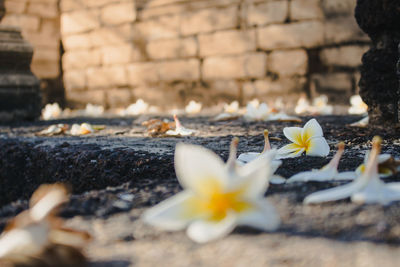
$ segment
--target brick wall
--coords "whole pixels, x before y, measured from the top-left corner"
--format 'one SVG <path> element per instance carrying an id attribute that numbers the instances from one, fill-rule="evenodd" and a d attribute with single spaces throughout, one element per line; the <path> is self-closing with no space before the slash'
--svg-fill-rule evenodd
<path id="1" fill-rule="evenodd" d="M 368 47 L 369 40 L 358 27 L 353 16 L 354 0 L 137 0 L 60 0 L 59 6 L 61 14 L 61 37 L 65 52 L 62 58 L 63 76 L 67 99 L 72 106 L 78 106 L 88 102 L 106 105 L 107 107 L 124 106 L 139 98 L 160 106 L 184 105 L 193 98 L 209 105 L 222 101 L 240 100 L 244 103 L 255 97 L 271 102 L 277 96 L 284 96 L 285 101 L 294 103 L 302 92 L 312 96 L 325 93 L 335 102 L 347 102 L 347 97 L 355 93 L 357 89 L 356 85 L 359 75 L 358 68 L 361 63 L 361 56 Z M 36 8 L 44 13 L 49 12 L 50 18 L 45 18 L 46 14 L 42 14 L 40 19 L 33 15 L 35 8 L 25 5 L 22 13 L 31 15 L 23 20 L 33 29 L 25 32 L 42 34 L 44 22 L 51 21 L 57 22 L 56 11 Z M 36 3 L 46 3 L 50 6 L 57 1 L 45 0 L 30 0 Z M 35 57 L 43 57 L 54 50 L 50 49 Z M 29 2 L 22 0 L 7 0 L 15 4 Z M 53 39 L 45 44 L 55 48 Z M 28 40 L 35 44 L 34 39 L 27 34 Z"/>
<path id="2" fill-rule="evenodd" d="M 31 68 L 34 74 L 42 80 L 41 88 L 44 94 L 44 101 L 62 101 L 63 88 L 58 85 L 61 73 L 60 68 L 60 14 L 58 6 L 58 0 L 5 0 L 6 15 L 1 22 L 2 25 L 7 25 L 18 26 L 21 28 L 23 37 L 33 46 L 34 51 Z"/>

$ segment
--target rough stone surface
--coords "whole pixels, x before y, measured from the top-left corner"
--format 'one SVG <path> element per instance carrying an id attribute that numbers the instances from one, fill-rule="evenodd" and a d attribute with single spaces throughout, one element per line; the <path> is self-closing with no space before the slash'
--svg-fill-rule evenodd
<path id="1" fill-rule="evenodd" d="M 268 60 L 268 70 L 277 74 L 280 76 L 303 75 L 307 74 L 308 68 L 308 58 L 307 54 L 305 50 L 291 50 L 289 51 L 275 51 L 270 54 Z"/>
<path id="2" fill-rule="evenodd" d="M 248 25 L 255 25 L 262 26 L 267 24 L 278 23 L 283 23 L 287 19 L 288 15 L 288 1 L 271 1 L 251 4 L 247 10 L 247 21 Z"/>
<path id="3" fill-rule="evenodd" d="M 319 0 L 292 0 L 294 1 L 290 1 L 290 16 L 291 20 L 295 20 L 316 19 L 322 19 L 324 16 L 321 6 L 321 1 Z"/>
<path id="4" fill-rule="evenodd" d="M 372 46 L 369 51 L 364 54 L 363 59 L 363 64 L 361 70 L 360 93 L 364 101 L 369 107 L 369 114 L 371 123 L 386 123 L 390 124 L 399 122 L 399 100 L 400 96 L 398 90 L 399 82 L 396 76 L 396 63 L 399 57 L 398 48 L 400 41 L 400 34 L 398 30 L 400 26 L 400 2 L 395 0 L 379 1 L 358 0 L 356 10 L 356 19 L 361 28 L 369 35 L 372 40 Z"/>
<path id="5" fill-rule="evenodd" d="M 321 51 L 320 56 L 322 63 L 328 66 L 353 67 L 359 67 L 361 64 L 361 59 L 363 54 L 368 50 L 369 46 L 363 46 L 354 45 L 350 46 L 344 46 L 337 48 L 326 48 Z"/>
<path id="6" fill-rule="evenodd" d="M 189 57 L 193 57 L 197 55 L 198 45 L 195 38 L 191 37 L 180 39 L 174 39 L 158 40 L 147 43 L 146 49 L 147 55 L 152 59 L 168 59 Z"/>

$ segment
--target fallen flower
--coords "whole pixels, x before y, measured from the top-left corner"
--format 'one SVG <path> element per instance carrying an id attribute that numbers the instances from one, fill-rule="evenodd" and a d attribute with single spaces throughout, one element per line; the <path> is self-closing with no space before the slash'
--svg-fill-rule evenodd
<path id="1" fill-rule="evenodd" d="M 266 103 L 262 103 L 257 106 L 256 107 L 256 103 L 248 103 L 246 107 L 246 112 L 244 116 L 245 119 L 249 121 L 263 121 L 267 119 L 268 119 L 269 113 L 269 109 Z"/>
<path id="2" fill-rule="evenodd" d="M 233 101 L 232 103 L 228 104 L 224 104 L 224 112 L 219 114 L 213 118 L 213 121 L 222 121 L 233 120 L 237 119 L 241 116 L 239 113 L 239 105 L 238 101 Z"/>
<path id="3" fill-rule="evenodd" d="M 348 110 L 348 113 L 351 114 L 366 114 L 368 110 L 368 106 L 365 104 L 360 96 L 361 95 L 352 95 L 350 99 L 351 106 Z"/>
<path id="4" fill-rule="evenodd" d="M 191 100 L 185 108 L 185 112 L 188 114 L 196 114 L 200 112 L 202 108 L 202 104 L 199 102 L 197 102 L 193 100 Z"/>
<path id="5" fill-rule="evenodd" d="M 55 103 L 51 104 L 46 104 L 45 108 L 42 111 L 42 118 L 45 120 L 55 119 L 60 117 L 62 114 L 62 110 L 58 104 L 59 103 Z"/>
<path id="6" fill-rule="evenodd" d="M 229 104 L 224 104 L 224 113 L 230 113 L 237 114 L 239 111 L 239 103 L 238 101 L 234 101 Z"/>
<path id="7" fill-rule="evenodd" d="M 146 113 L 150 105 L 141 99 L 138 99 L 136 102 L 130 105 L 124 110 L 121 113 L 122 116 L 134 116 Z"/>
<path id="8" fill-rule="evenodd" d="M 364 127 L 368 126 L 369 122 L 369 116 L 367 116 L 362 119 L 351 124 L 350 125 L 350 126 L 357 127 Z"/>
<path id="9" fill-rule="evenodd" d="M 272 153 L 263 156 L 252 162 L 241 167 L 231 163 L 232 159 L 226 164 L 213 152 L 200 146 L 181 144 L 177 144 L 175 155 L 175 169 L 178 179 L 184 190 L 176 195 L 147 210 L 142 217 L 145 222 L 165 230 L 175 231 L 187 228 L 187 234 L 193 240 L 200 243 L 211 241 L 229 234 L 237 225 L 245 225 L 254 227 L 261 230 L 272 231 L 279 227 L 280 219 L 274 208 L 264 197 L 268 184 L 266 177 L 269 172 L 270 165 L 268 163 Z M 231 159 L 237 156 L 230 155 Z"/>
<path id="10" fill-rule="evenodd" d="M 278 159 L 286 158 L 299 157 L 304 152 L 309 156 L 317 156 L 324 157 L 328 155 L 330 150 L 329 146 L 327 142 L 323 136 L 323 132 L 321 127 L 315 119 L 311 119 L 305 124 L 303 128 L 297 127 L 285 127 L 283 130 L 284 134 L 292 143 L 284 146 L 278 150 Z"/>
<path id="11" fill-rule="evenodd" d="M 333 108 L 332 106 L 328 104 L 328 97 L 325 95 L 321 95 L 313 99 L 313 101 L 311 111 L 314 114 L 329 115 L 333 113 Z"/>
<path id="12" fill-rule="evenodd" d="M 397 173 L 398 171 L 398 167 L 400 166 L 400 162 L 396 160 L 389 154 L 381 154 L 379 155 L 378 156 L 378 173 L 381 178 L 389 177 L 390 176 Z M 355 172 L 359 175 L 360 175 L 365 171 L 365 167 L 368 161 L 369 156 L 369 152 L 367 152 L 364 158 L 364 163 L 357 167 L 356 171 Z"/>
<path id="13" fill-rule="evenodd" d="M 106 127 L 103 125 L 92 125 L 88 123 L 82 123 L 81 125 L 77 124 L 73 124 L 70 131 L 69 132 L 70 135 L 76 136 L 89 134 L 94 132 L 97 131 L 104 129 Z"/>
<path id="14" fill-rule="evenodd" d="M 104 107 L 100 105 L 94 105 L 90 103 L 88 103 L 84 111 L 84 115 L 87 116 L 94 117 L 98 117 L 102 115 L 103 115 L 104 111 Z"/>
<path id="15" fill-rule="evenodd" d="M 352 180 L 356 178 L 356 174 L 352 171 L 344 172 L 339 173 L 337 169 L 341 157 L 344 152 L 345 145 L 342 141 L 338 146 L 338 150 L 330 162 L 319 170 L 315 170 L 303 172 L 296 174 L 288 179 L 286 183 L 298 182 L 302 182 L 313 181 L 322 182 L 336 180 Z"/>
<path id="16" fill-rule="evenodd" d="M 191 135 L 196 131 L 194 130 L 183 127 L 178 118 L 176 114 L 174 114 L 175 128 L 175 130 L 169 130 L 164 133 L 168 136 L 187 136 Z"/>
<path id="17" fill-rule="evenodd" d="M 36 135 L 41 136 L 51 136 L 63 134 L 67 131 L 68 127 L 68 125 L 64 124 L 58 124 L 54 125 L 51 125 L 45 129 L 37 133 Z"/>
<path id="18" fill-rule="evenodd" d="M 261 153 L 255 152 L 249 152 L 243 153 L 238 156 L 237 161 L 239 165 L 243 165 L 246 164 L 271 151 L 271 148 L 269 140 L 269 131 L 265 129 L 263 133 L 264 137 L 264 147 L 262 152 Z M 273 175 L 282 163 L 282 161 L 276 159 L 272 159 L 270 163 L 271 165 L 271 172 L 270 176 L 269 181 L 272 184 L 281 184 L 286 182 L 286 179 L 278 175 Z"/>
<path id="19" fill-rule="evenodd" d="M 299 123 L 303 121 L 300 118 L 292 116 L 290 116 L 283 112 L 278 112 L 276 113 L 271 113 L 266 120 L 267 121 L 275 121 L 290 122 L 294 122 Z"/>
<path id="20" fill-rule="evenodd" d="M 88 233 L 79 231 L 64 227 L 62 220 L 54 215 L 56 208 L 68 199 L 65 187 L 59 184 L 53 185 L 42 185 L 32 196 L 30 202 L 30 209 L 22 212 L 13 219 L 6 227 L 0 238 L 0 266 L 85 266 L 86 262 L 85 256 L 81 252 L 82 248 L 92 239 Z"/>
<path id="21" fill-rule="evenodd" d="M 165 134 L 168 130 L 171 130 L 174 126 L 175 128 L 175 122 L 166 121 L 166 120 L 155 119 L 151 119 L 143 122 L 142 125 L 147 127 L 147 133 L 151 136 L 156 136 Z"/>
<path id="22" fill-rule="evenodd" d="M 351 183 L 311 194 L 304 199 L 304 204 L 318 203 L 338 200 L 350 197 L 353 202 L 360 203 L 368 203 L 366 204 L 378 203 L 384 205 L 391 203 L 389 202 L 400 200 L 400 183 L 388 183 L 386 184 L 379 179 L 378 168 L 378 158 L 381 148 L 381 138 L 376 136 L 373 140 L 373 146 L 364 172 L 353 181 Z"/>

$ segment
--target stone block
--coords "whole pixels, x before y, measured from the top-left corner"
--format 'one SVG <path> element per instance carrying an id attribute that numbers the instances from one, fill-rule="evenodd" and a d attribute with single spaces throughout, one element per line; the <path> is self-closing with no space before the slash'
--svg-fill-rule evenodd
<path id="1" fill-rule="evenodd" d="M 66 97 L 67 105 L 72 108 L 84 108 L 88 102 L 97 105 L 105 105 L 105 91 L 103 90 L 78 91 L 70 90 L 66 90 L 65 95 L 66 93 Z"/>
<path id="2" fill-rule="evenodd" d="M 257 30 L 257 35 L 258 45 L 261 49 L 270 50 L 286 48 L 297 48 L 301 47 L 310 48 L 319 46 L 323 44 L 324 38 L 324 27 L 322 23 L 318 21 L 305 21 L 296 23 L 281 25 L 271 25 Z"/>
<path id="3" fill-rule="evenodd" d="M 35 62 L 55 62 L 57 65 L 60 59 L 60 53 L 57 49 L 53 49 L 43 48 L 39 46 L 34 49 L 33 57 L 32 61 Z"/>
<path id="4" fill-rule="evenodd" d="M 110 25 L 115 25 L 127 22 L 132 22 L 135 20 L 136 16 L 136 11 L 135 6 L 133 1 L 129 2 L 125 2 L 112 4 L 106 6 L 101 9 L 101 19 L 102 23 Z"/>
<path id="5" fill-rule="evenodd" d="M 290 3 L 290 19 L 293 21 L 309 19 L 323 19 L 324 17 L 323 11 L 321 5 L 321 1 L 319 0 L 292 0 Z"/>
<path id="6" fill-rule="evenodd" d="M 41 22 L 40 33 L 44 35 L 48 36 L 54 39 L 60 40 L 60 24 L 58 19 L 42 19 Z"/>
<path id="7" fill-rule="evenodd" d="M 157 40 L 148 43 L 146 47 L 147 55 L 152 59 L 164 59 L 177 58 L 192 57 L 197 55 L 198 46 L 195 37 L 187 37 L 189 38 L 175 39 Z"/>
<path id="8" fill-rule="evenodd" d="M 246 15 L 247 23 L 250 27 L 255 25 L 262 26 L 267 24 L 278 23 L 283 23 L 287 19 L 288 15 L 288 1 L 270 1 L 262 3 L 253 4 L 248 7 Z"/>
<path id="9" fill-rule="evenodd" d="M 65 35 L 71 34 L 82 33 L 100 27 L 99 14 L 98 10 L 81 10 L 77 11 L 74 11 L 61 14 L 61 33 Z"/>
<path id="10" fill-rule="evenodd" d="M 40 25 L 40 21 L 39 17 L 31 15 L 21 15 L 7 14 L 1 21 L 2 25 L 16 26 L 20 27 L 23 33 L 30 31 L 30 32 L 34 32 L 39 30 Z"/>
<path id="11" fill-rule="evenodd" d="M 86 80 L 85 72 L 81 71 L 69 70 L 70 71 L 66 71 L 63 73 L 63 77 L 64 85 L 66 90 L 81 90 L 87 87 Z"/>
<path id="12" fill-rule="evenodd" d="M 308 68 L 308 57 L 306 51 L 301 49 L 296 50 L 274 51 L 269 55 L 268 62 L 269 71 L 275 73 L 281 76 L 306 75 Z"/>
<path id="13" fill-rule="evenodd" d="M 211 34 L 199 35 L 199 52 L 201 57 L 208 56 L 216 55 L 233 54 L 237 54 L 246 52 L 251 51 L 255 51 L 256 47 L 255 32 L 254 30 L 244 31 L 232 30 L 224 31 Z"/>
<path id="14" fill-rule="evenodd" d="M 369 48 L 369 46 L 355 45 L 349 46 L 343 46 L 335 48 L 328 48 L 321 50 L 320 54 L 320 58 L 323 64 L 328 66 L 351 67 L 355 68 L 361 66 L 361 59 L 363 55 Z"/>
<path id="15" fill-rule="evenodd" d="M 125 44 L 130 42 L 132 38 L 132 29 L 130 24 L 123 24 L 123 25 L 112 27 L 104 27 L 94 30 L 89 33 L 90 43 L 92 47 L 100 47 L 106 45 L 118 45 Z"/>
<path id="16" fill-rule="evenodd" d="M 243 78 L 252 78 L 261 77 L 265 76 L 266 72 L 266 68 L 267 58 L 266 54 L 262 53 L 252 53 L 235 56 L 227 56 L 211 57 L 205 58 L 202 67 L 202 77 L 204 80 L 211 79 L 220 79 Z"/>
<path id="17" fill-rule="evenodd" d="M 123 66 L 110 66 L 112 67 L 91 68 L 87 70 L 87 82 L 89 89 L 94 88 L 107 88 L 119 86 L 127 86 L 127 79 L 126 68 Z"/>
<path id="18" fill-rule="evenodd" d="M 59 49 L 60 43 L 60 41 L 58 37 L 54 38 L 54 36 L 46 34 L 47 33 L 37 32 L 23 32 L 23 36 L 35 47 L 40 46 L 42 47 L 46 47 L 54 49 Z"/>
<path id="19" fill-rule="evenodd" d="M 91 35 L 86 33 L 82 34 L 80 34 L 64 36 L 62 38 L 64 48 L 68 51 L 68 50 L 77 49 L 87 49 L 91 47 Z"/>
<path id="20" fill-rule="evenodd" d="M 129 84 L 133 86 L 141 85 L 150 83 L 154 83 L 159 81 L 159 78 L 157 66 L 155 63 L 133 63 L 135 64 L 130 64 L 127 68 L 128 80 Z"/>
<path id="21" fill-rule="evenodd" d="M 181 29 L 181 33 L 184 35 L 189 35 L 227 29 L 236 28 L 238 25 L 238 6 L 229 6 L 231 7 L 206 9 L 197 11 L 184 13 L 182 16 Z"/>
<path id="22" fill-rule="evenodd" d="M 312 86 L 314 86 L 318 93 L 319 92 L 330 92 L 334 93 L 341 92 L 346 92 L 350 93 L 352 90 L 353 84 L 351 74 L 347 73 L 326 73 L 324 74 L 314 74 L 311 76 L 311 80 Z"/>
<path id="23" fill-rule="evenodd" d="M 96 49 L 92 49 L 94 50 L 74 50 L 68 51 L 64 53 L 62 62 L 63 64 L 63 69 L 65 70 L 80 69 L 84 69 L 88 67 L 99 66 L 101 63 L 101 54 L 100 50 Z"/>
<path id="24" fill-rule="evenodd" d="M 60 10 L 63 12 L 67 12 L 81 9 L 82 7 L 82 1 L 78 0 L 60 0 Z"/>
<path id="25" fill-rule="evenodd" d="M 354 10 L 356 5 L 356 1 L 352 0 L 334 0 L 336 1 L 328 0 L 322 0 L 322 7 L 324 12 L 327 17 L 331 17 L 343 15 L 348 16 L 354 16 Z"/>
<path id="26" fill-rule="evenodd" d="M 163 16 L 141 22 L 135 23 L 133 27 L 134 27 L 133 33 L 135 39 L 142 39 L 150 41 L 152 40 L 163 39 L 174 38 L 179 36 L 180 26 L 180 16 L 176 15 L 166 15 L 168 16 Z"/>
<path id="27" fill-rule="evenodd" d="M 232 100 L 238 100 L 240 96 L 240 89 L 241 87 L 239 82 L 232 80 L 216 80 L 208 83 L 209 84 L 209 88 L 211 89 L 209 93 L 214 97 L 216 97 L 220 100 L 222 98 L 224 98 Z"/>
<path id="28" fill-rule="evenodd" d="M 243 99 L 246 101 L 264 96 L 278 96 L 287 95 L 295 93 L 299 93 L 304 92 L 307 80 L 305 77 L 285 77 L 285 78 L 274 80 L 270 78 L 267 78 L 254 81 L 245 82 L 243 85 Z"/>
<path id="29" fill-rule="evenodd" d="M 6 0 L 4 4 L 5 4 L 5 7 L 8 14 L 23 14 L 26 9 L 27 4 L 26 1 L 18 1 Z"/>
<path id="30" fill-rule="evenodd" d="M 344 42 L 348 42 L 361 41 L 369 42 L 369 38 L 362 31 L 359 27 L 354 17 L 339 17 L 341 18 L 331 19 L 326 21 L 324 26 L 325 30 L 324 29 L 325 35 L 325 42 L 328 44 L 339 44 Z"/>
<path id="31" fill-rule="evenodd" d="M 189 81 L 196 80 L 200 79 L 200 61 L 197 59 L 186 59 L 182 60 L 176 60 L 159 62 L 157 67 L 159 75 L 159 79 L 162 81 Z"/>
<path id="32" fill-rule="evenodd" d="M 131 62 L 132 56 L 134 52 L 134 47 L 133 49 L 132 45 L 126 44 L 127 45 L 106 46 L 101 48 L 101 56 L 103 65 L 121 64 L 125 64 Z"/>
<path id="33" fill-rule="evenodd" d="M 114 88 L 116 89 L 111 89 L 106 91 L 106 103 L 107 107 L 111 108 L 122 107 L 126 107 L 132 103 L 134 99 L 133 98 L 132 90 L 129 88 Z"/>
<path id="34" fill-rule="evenodd" d="M 56 18 L 59 14 L 57 3 L 51 4 L 42 3 L 38 3 L 31 1 L 28 6 L 27 13 L 30 14 L 39 16 L 41 18 Z"/>
<path id="35" fill-rule="evenodd" d="M 34 74 L 40 78 L 45 79 L 55 78 L 59 76 L 60 75 L 60 71 L 59 62 L 50 61 L 44 62 L 46 61 L 32 61 L 31 68 L 31 69 Z"/>

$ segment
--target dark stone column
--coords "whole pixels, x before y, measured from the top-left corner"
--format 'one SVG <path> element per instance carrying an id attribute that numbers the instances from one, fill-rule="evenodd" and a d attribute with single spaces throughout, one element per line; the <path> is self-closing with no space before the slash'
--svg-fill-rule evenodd
<path id="1" fill-rule="evenodd" d="M 33 51 L 32 46 L 22 38 L 19 28 L 10 26 L 4 26 L 0 25 L 0 122 L 25 119 L 30 120 L 37 119 L 40 115 L 41 100 L 40 96 L 39 81 L 32 73 L 30 69 L 30 64 L 32 59 Z M 0 22 L 4 14 L 4 0 L 0 0 Z"/>
<path id="2" fill-rule="evenodd" d="M 371 124 L 399 123 L 399 81 L 396 74 L 396 64 L 399 58 L 398 46 L 400 42 L 400 0 L 357 0 L 357 5 L 355 11 L 356 19 L 362 30 L 368 34 L 372 41 L 372 47 L 364 55 L 362 59 L 363 64 L 361 68 L 361 78 L 359 83 L 361 96 L 365 102 L 370 107 L 368 111 Z"/>

